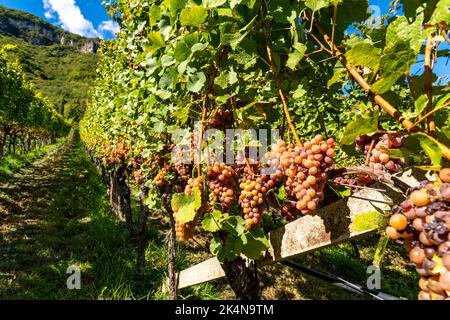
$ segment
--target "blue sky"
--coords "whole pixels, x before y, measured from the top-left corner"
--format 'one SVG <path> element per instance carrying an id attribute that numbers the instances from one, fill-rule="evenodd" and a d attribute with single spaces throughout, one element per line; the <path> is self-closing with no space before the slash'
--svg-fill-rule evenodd
<path id="1" fill-rule="evenodd" d="M 99 37 L 105 39 L 110 39 L 114 37 L 114 32 L 117 26 L 109 17 L 101 4 L 102 0 L 0 0 L 0 4 L 8 7 L 30 12 L 68 31 L 88 37 Z M 439 58 L 433 70 L 445 83 L 449 83 L 450 61 L 446 58 Z M 389 4 L 392 0 L 369 0 L 374 15 L 387 13 Z M 423 56 L 419 56 L 418 61 L 420 61 L 411 68 L 411 74 L 421 74 L 423 71 Z M 450 49 L 450 44 L 441 44 L 440 49 Z"/>
<path id="2" fill-rule="evenodd" d="M 118 27 L 110 18 L 101 4 L 102 0 L 0 0 L 0 4 L 7 7 L 29 12 L 51 23 L 71 32 L 88 37 L 97 37 L 109 39 L 114 37 L 114 29 Z"/>

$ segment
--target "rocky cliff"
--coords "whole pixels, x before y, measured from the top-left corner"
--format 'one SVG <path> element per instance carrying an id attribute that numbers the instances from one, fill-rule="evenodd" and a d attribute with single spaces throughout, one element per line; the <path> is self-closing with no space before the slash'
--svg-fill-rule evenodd
<path id="1" fill-rule="evenodd" d="M 90 39 L 79 36 L 60 29 L 45 21 L 31 14 L 16 10 L 9 9 L 3 6 L 0 6 L 0 33 L 8 36 L 12 36 L 24 39 L 26 41 L 38 45 L 45 45 L 58 44 L 72 46 L 76 48 L 83 53 L 96 53 L 99 46 L 99 39 Z"/>

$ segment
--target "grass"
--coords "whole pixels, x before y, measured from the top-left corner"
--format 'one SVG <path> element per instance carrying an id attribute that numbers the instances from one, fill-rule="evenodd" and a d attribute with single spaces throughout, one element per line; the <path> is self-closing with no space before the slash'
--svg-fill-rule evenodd
<path id="1" fill-rule="evenodd" d="M 0 161 L 0 176 L 5 177 L 10 176 L 22 168 L 29 165 L 37 159 L 51 152 L 61 146 L 65 142 L 65 138 L 61 138 L 54 144 L 35 149 L 27 153 L 23 154 L 9 154 L 3 157 Z"/>

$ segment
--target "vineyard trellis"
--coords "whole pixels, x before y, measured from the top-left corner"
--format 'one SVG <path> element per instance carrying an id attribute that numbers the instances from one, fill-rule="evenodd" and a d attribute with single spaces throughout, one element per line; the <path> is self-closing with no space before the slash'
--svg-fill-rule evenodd
<path id="1" fill-rule="evenodd" d="M 378 24 L 366 23 L 368 2 L 364 0 L 276 1 L 256 0 L 192 0 L 136 1 L 117 0 L 106 2 L 107 9 L 121 27 L 116 40 L 104 42 L 99 52 L 101 59 L 97 70 L 98 74 L 81 127 L 82 138 L 102 171 L 114 209 L 126 224 L 137 245 L 139 273 L 144 273 L 145 228 L 148 215 L 163 212 L 171 221 L 168 236 L 170 298 L 176 300 L 175 235 L 185 240 L 190 239 L 197 223 L 209 235 L 211 252 L 216 256 L 238 298 L 261 298 L 257 275 L 242 255 L 253 261 L 261 257 L 270 246 L 266 233 L 274 230 L 282 223 L 280 217 L 266 218 L 276 210 L 289 220 L 313 213 L 317 209 L 349 195 L 350 190 L 327 182 L 329 177 L 357 176 L 363 186 L 376 181 L 389 184 L 389 174 L 409 165 L 422 165 L 422 169 L 438 172 L 450 158 L 447 84 L 431 83 L 433 72 L 430 57 L 438 56 L 439 43 L 447 41 L 449 6 L 446 1 L 393 1 L 393 7 L 403 6 L 404 15 L 383 15 Z M 223 131 L 229 128 L 280 128 L 282 140 L 274 141 L 265 159 L 278 168 L 274 174 L 260 174 L 262 163 L 253 163 L 247 153 L 235 163 L 206 163 L 210 156 L 201 139 L 210 127 Z M 186 137 L 198 163 L 182 163 L 178 157 L 171 157 L 182 143 L 172 138 L 183 128 L 197 132 Z M 132 213 L 128 177 L 132 177 L 140 188 L 140 213 L 136 222 Z M 424 48 L 426 70 L 423 76 L 410 76 L 410 69 Z M 256 144 L 251 136 L 244 136 L 244 152 Z M 386 208 L 378 222 L 386 228 L 387 212 Z M 415 235 L 388 231 L 397 239 Z M 354 150 L 355 139 L 365 153 Z M 444 173 L 438 181 L 445 185 L 448 181 Z M 449 202 L 433 195 L 432 201 Z M 354 31 L 351 35 L 344 33 L 351 25 Z M 232 144 L 230 139 L 218 149 Z M 427 278 L 429 270 L 420 274 Z M 442 271 L 443 277 L 450 271 Z"/>

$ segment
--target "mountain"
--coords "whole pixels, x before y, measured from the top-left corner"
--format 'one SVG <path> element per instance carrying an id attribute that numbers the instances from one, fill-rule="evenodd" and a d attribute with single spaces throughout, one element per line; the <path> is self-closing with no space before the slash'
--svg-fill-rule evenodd
<path id="1" fill-rule="evenodd" d="M 10 44 L 17 46 L 12 55 L 20 61 L 22 68 L 32 83 L 49 98 L 59 112 L 69 119 L 79 120 L 82 116 L 86 103 L 89 84 L 94 79 L 96 64 L 98 59 L 96 54 L 100 40 L 85 38 L 65 31 L 31 14 L 24 12 L 0 6 L 0 46 Z"/>

